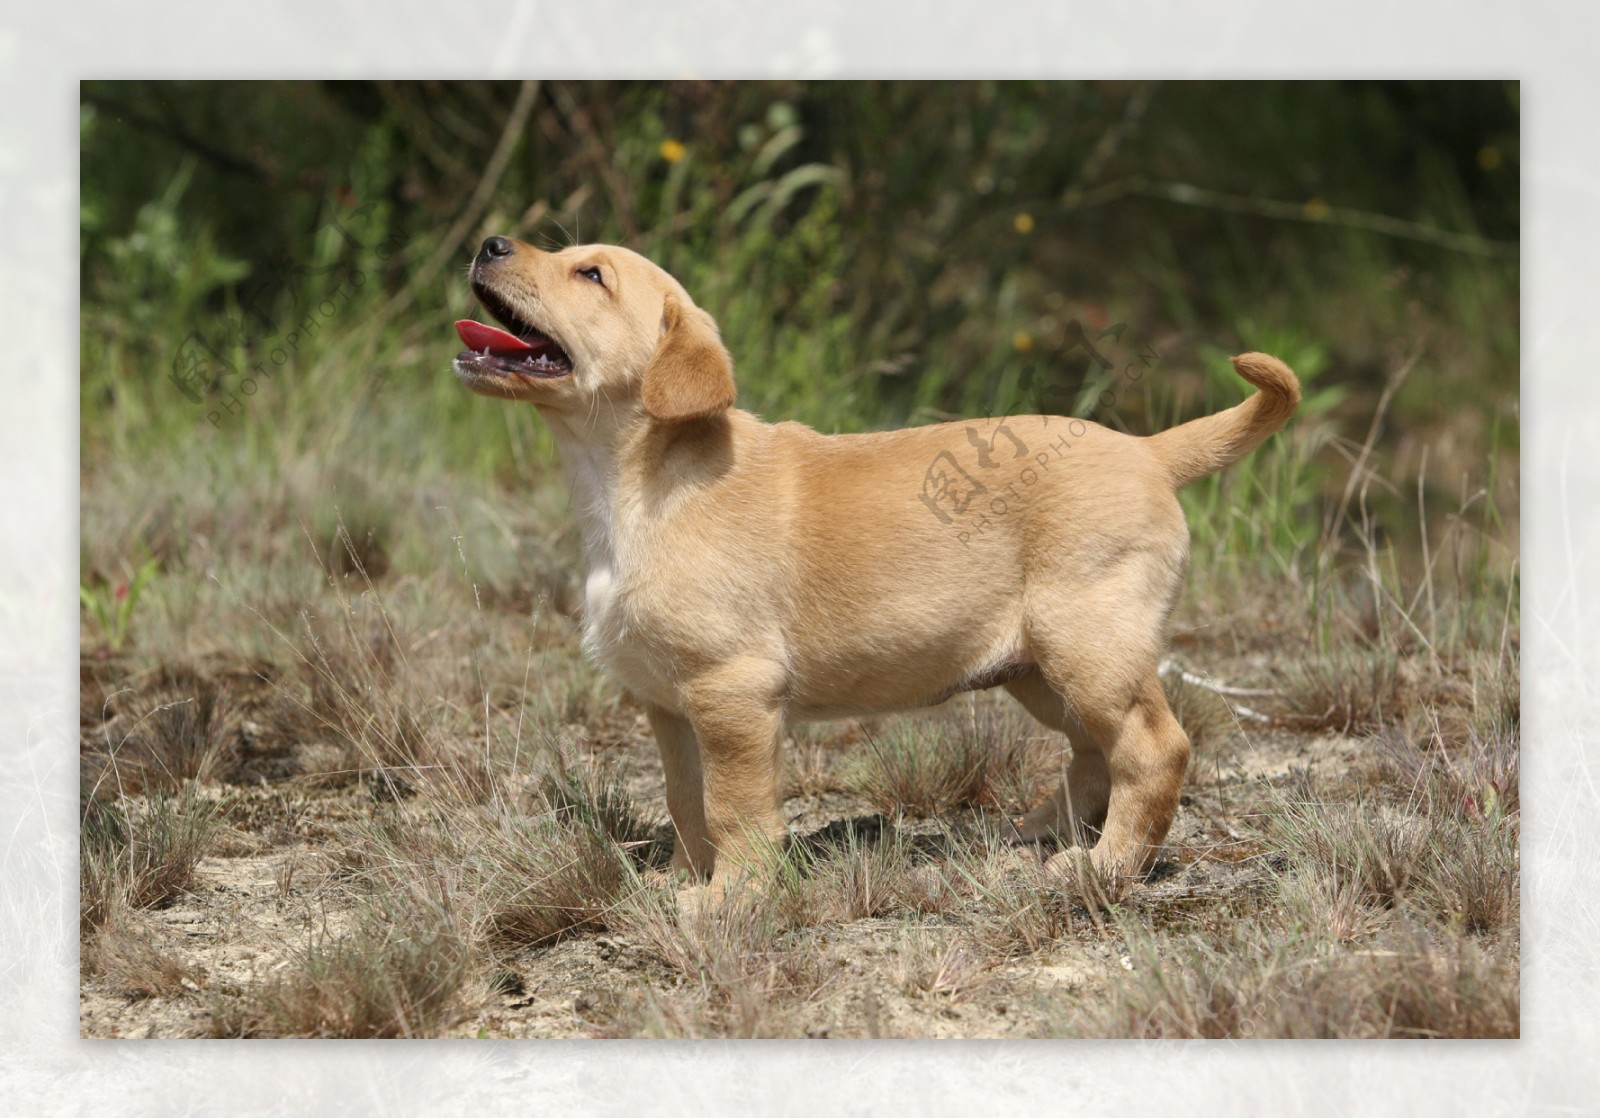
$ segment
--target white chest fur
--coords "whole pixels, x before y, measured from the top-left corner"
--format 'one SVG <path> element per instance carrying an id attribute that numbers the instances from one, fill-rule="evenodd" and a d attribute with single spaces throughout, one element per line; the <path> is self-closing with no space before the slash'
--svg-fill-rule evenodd
<path id="1" fill-rule="evenodd" d="M 640 697 L 668 706 L 674 704 L 670 686 L 659 667 L 643 652 L 647 643 L 630 622 L 624 526 L 618 524 L 616 460 L 591 433 L 578 433 L 565 424 L 552 423 L 583 540 L 588 573 L 585 585 L 584 645 L 588 653 L 623 685 Z"/>

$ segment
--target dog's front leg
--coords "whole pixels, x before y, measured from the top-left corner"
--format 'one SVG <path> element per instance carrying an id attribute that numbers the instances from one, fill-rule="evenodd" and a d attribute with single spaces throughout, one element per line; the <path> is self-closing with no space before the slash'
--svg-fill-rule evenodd
<path id="1" fill-rule="evenodd" d="M 661 756 L 666 782 L 666 799 L 674 830 L 672 865 L 674 872 L 686 872 L 696 879 L 710 878 L 714 864 L 714 852 L 706 826 L 700 747 L 693 726 L 689 720 L 664 708 L 648 705 L 647 712 Z"/>
<path id="2" fill-rule="evenodd" d="M 779 792 L 779 754 L 783 724 L 780 669 L 766 661 L 745 661 L 722 667 L 697 679 L 690 690 L 689 713 L 700 748 L 705 827 L 715 856 L 711 893 L 718 897 L 781 843 L 785 835 Z"/>

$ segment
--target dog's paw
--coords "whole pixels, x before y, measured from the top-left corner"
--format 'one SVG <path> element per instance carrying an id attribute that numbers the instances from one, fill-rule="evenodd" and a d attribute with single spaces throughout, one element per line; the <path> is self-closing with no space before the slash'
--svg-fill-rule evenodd
<path id="1" fill-rule="evenodd" d="M 1092 909 L 1097 909 L 1118 901 L 1127 891 L 1132 881 L 1128 875 L 1122 874 L 1114 862 L 1105 859 L 1097 852 L 1086 851 L 1080 847 L 1058 852 L 1047 860 L 1045 866 L 1046 872 L 1055 879 L 1066 893 Z"/>
<path id="2" fill-rule="evenodd" d="M 690 882 L 680 885 L 675 894 L 680 918 L 686 921 L 702 920 L 728 909 L 742 899 L 751 901 L 757 896 L 746 882 L 731 886 L 714 880 L 707 882 Z"/>
<path id="3" fill-rule="evenodd" d="M 673 868 L 653 867 L 642 871 L 640 877 L 643 883 L 652 890 L 668 890 L 678 888 L 694 882 L 694 877 L 689 871 Z"/>
<path id="4" fill-rule="evenodd" d="M 1053 800 L 1049 800 L 1025 814 L 1006 817 L 1004 835 L 1007 842 L 1014 844 L 1056 845 L 1064 841 L 1071 833 L 1069 819 L 1062 814 Z"/>
<path id="5" fill-rule="evenodd" d="M 710 883 L 687 883 L 679 885 L 675 897 L 680 917 L 688 921 L 698 920 L 716 909 L 722 900 L 721 890 L 715 890 Z"/>
<path id="6" fill-rule="evenodd" d="M 1000 831 L 1000 837 L 1003 843 L 1009 846 L 1020 846 L 1029 842 L 1023 835 L 1021 829 L 1022 817 L 1006 817 L 1003 822 Z"/>

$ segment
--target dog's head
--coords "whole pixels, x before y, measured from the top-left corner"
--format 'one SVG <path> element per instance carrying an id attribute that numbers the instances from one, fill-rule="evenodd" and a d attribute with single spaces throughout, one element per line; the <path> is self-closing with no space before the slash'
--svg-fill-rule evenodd
<path id="1" fill-rule="evenodd" d="M 504 330 L 465 319 L 456 326 L 467 349 L 454 360 L 456 374 L 469 389 L 487 396 L 528 401 L 547 409 L 587 411 L 634 402 L 655 421 L 672 422 L 709 417 L 730 407 L 735 399 L 732 363 L 712 318 L 694 304 L 677 280 L 635 252 L 609 245 L 573 246 L 552 254 L 504 237 L 488 238 L 470 268 L 471 287 L 483 307 Z"/>

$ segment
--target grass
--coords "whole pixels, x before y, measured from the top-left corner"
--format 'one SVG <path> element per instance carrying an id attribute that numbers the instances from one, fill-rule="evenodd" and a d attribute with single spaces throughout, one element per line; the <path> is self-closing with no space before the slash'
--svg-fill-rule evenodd
<path id="1" fill-rule="evenodd" d="M 352 510 L 305 532 L 284 496 L 249 491 L 273 524 L 219 557 L 174 529 L 123 652 L 84 664 L 85 784 L 101 797 L 85 810 L 82 880 L 86 999 L 128 1000 L 174 1016 L 169 1032 L 237 1036 L 398 1037 L 535 1032 L 625 1037 L 1123 1036 L 1513 1036 L 1517 1031 L 1520 710 L 1513 584 L 1488 606 L 1460 600 L 1493 580 L 1385 561 L 1392 548 L 1351 533 L 1352 569 L 1288 580 L 1263 570 L 1264 593 L 1232 597 L 1225 580 L 1202 579 L 1183 617 L 1185 666 L 1248 691 L 1249 719 L 1213 688 L 1169 676 L 1168 696 L 1196 744 L 1196 772 L 1159 874 L 1134 884 L 1048 876 L 1038 852 L 1000 843 L 1002 818 L 1033 805 L 1061 775 L 1069 746 L 993 692 L 926 714 L 797 731 L 784 786 L 802 838 L 776 859 L 771 892 L 687 911 L 669 874 L 661 778 L 641 713 L 582 658 L 577 619 L 559 605 L 578 563 L 565 544 L 524 546 L 547 522 L 540 502 L 482 502 L 456 480 L 442 490 L 449 518 Z M 199 952 L 172 950 L 159 908 L 195 885 L 206 852 L 259 875 L 249 902 L 288 927 L 269 940 L 211 900 L 195 901 L 225 935 Z M 103 524 L 126 484 L 106 475 L 85 492 L 86 525 Z M 193 502 L 157 470 L 148 501 Z M 248 945 L 256 957 L 241 980 L 234 955 Z M 219 498 L 206 517 L 237 515 Z"/>
<path id="2" fill-rule="evenodd" d="M 778 905 L 768 898 L 738 893 L 718 906 L 683 910 L 671 893 L 641 889 L 618 914 L 618 928 L 630 936 L 648 958 L 672 978 L 668 984 L 649 986 L 638 1000 L 625 1005 L 597 1031 L 609 1036 L 757 1038 L 790 1035 L 788 1017 L 818 997 L 832 978 L 812 936 L 791 934 Z"/>
<path id="3" fill-rule="evenodd" d="M 1223 689 L 1169 674 L 1168 697 L 1196 744 L 1196 771 L 1165 859 L 1146 883 L 1099 882 L 1082 859 L 1064 880 L 1046 872 L 1039 852 L 1001 843 L 1002 819 L 1035 803 L 1061 775 L 1070 746 L 993 692 L 935 712 L 796 732 L 784 792 L 805 819 L 798 842 L 773 854 L 773 887 L 706 908 L 686 907 L 669 873 L 661 778 L 641 715 L 582 659 L 576 619 L 489 562 L 510 539 L 485 520 L 434 541 L 439 566 L 413 569 L 428 533 L 398 517 L 362 517 L 364 546 L 341 511 L 347 563 L 335 562 L 321 535 L 282 521 L 270 546 L 233 556 L 225 585 L 178 578 L 193 558 L 170 552 L 124 653 L 85 661 L 84 770 L 99 798 L 85 808 L 82 885 L 86 991 L 179 1014 L 169 1029 L 217 1036 L 416 1037 L 556 1028 L 562 1036 L 642 1037 L 1113 1036 L 1516 1036 L 1519 954 L 1520 705 L 1514 613 L 1459 603 L 1457 586 L 1386 561 L 1233 600 L 1215 583 L 1187 608 L 1182 662 Z M 161 907 L 193 887 L 206 852 L 258 870 L 259 898 L 289 930 L 269 941 L 204 900 L 227 945 L 252 945 L 257 960 L 239 980 L 227 946 L 179 952 L 161 927 Z M 1296 769 L 1334 743 L 1348 761 Z M 217 612 L 205 632 L 182 620 L 200 606 Z M 1242 685 L 1254 717 L 1238 716 L 1230 686 Z"/>
<path id="4" fill-rule="evenodd" d="M 156 907 L 172 902 L 190 886 L 217 823 L 215 804 L 190 789 L 175 797 L 157 793 L 140 804 L 127 798 L 88 800 L 80 817 L 80 923 L 86 930 L 101 927 L 127 910 Z"/>
<path id="5" fill-rule="evenodd" d="M 173 935 L 123 916 L 99 928 L 85 950 L 82 965 L 86 974 L 103 978 L 110 988 L 131 999 L 182 997 L 186 991 L 198 991 L 207 983 L 206 971 L 185 959 L 176 947 Z"/>
<path id="6" fill-rule="evenodd" d="M 1310 867 L 1336 891 L 1351 890 L 1359 904 L 1385 908 L 1397 904 L 1420 874 L 1436 838 L 1418 815 L 1385 812 L 1383 807 L 1360 799 L 1330 805 L 1308 789 L 1286 797 L 1268 817 L 1268 836 L 1274 848 L 1284 851 L 1293 864 Z"/>
<path id="7" fill-rule="evenodd" d="M 1134 931 L 1129 978 L 1111 990 L 1108 999 L 1052 1021 L 1050 1032 L 1056 1036 L 1164 1038 L 1368 1038 L 1413 1039 L 1440 1037 L 1511 1038 L 1520 1036 L 1515 957 L 1489 953 L 1471 940 L 1448 937 L 1438 941 L 1419 931 L 1378 940 L 1358 950 L 1326 954 L 1323 943 L 1311 937 L 1289 938 L 1270 926 L 1244 920 L 1222 936 L 1186 939 L 1169 948 Z"/>
<path id="8" fill-rule="evenodd" d="M 991 753 L 988 744 L 975 735 L 959 734 L 927 736 L 925 726 L 903 719 L 895 719 L 867 737 L 868 749 L 845 782 L 879 810 L 918 816 L 932 816 L 953 808 L 977 805 L 986 790 Z"/>
<path id="9" fill-rule="evenodd" d="M 354 930 L 346 935 L 318 933 L 290 957 L 291 969 L 241 995 L 215 996 L 210 1005 L 212 1034 L 221 1037 L 410 1038 L 435 1036 L 465 1013 L 459 997 L 471 969 L 470 943 L 455 913 L 442 900 L 416 891 L 383 897 L 367 906 Z"/>
<path id="10" fill-rule="evenodd" d="M 110 787 L 125 795 L 147 792 L 174 793 L 192 784 L 213 785 L 233 770 L 239 759 L 239 717 L 228 686 L 181 666 L 158 672 L 154 687 L 129 689 L 103 699 L 103 714 L 110 714 L 98 743 L 86 753 L 84 775 L 89 787 L 98 791 Z M 85 703 L 89 702 L 92 688 L 86 688 Z"/>
<path id="11" fill-rule="evenodd" d="M 959 904 L 964 893 L 959 877 L 950 872 L 960 861 L 959 846 L 936 843 L 933 847 L 950 853 L 935 866 L 927 856 L 918 857 L 910 835 L 891 824 L 872 834 L 847 826 L 839 837 L 827 839 L 802 869 L 803 880 L 796 884 L 791 877 L 790 890 L 800 889 L 803 903 L 798 909 L 808 924 L 835 921 L 848 922 L 882 916 L 944 912 Z"/>
<path id="12" fill-rule="evenodd" d="M 1516 818 L 1495 806 L 1485 810 L 1463 800 L 1398 809 L 1357 799 L 1333 805 L 1302 792 L 1280 802 L 1268 818 L 1267 831 L 1274 847 L 1285 852 L 1292 865 L 1316 883 L 1332 909 L 1347 909 L 1349 904 L 1378 909 L 1401 907 L 1419 908 L 1447 922 L 1458 924 L 1475 933 L 1491 933 L 1515 926 L 1519 912 L 1518 829 Z"/>
<path id="13" fill-rule="evenodd" d="M 1408 784 L 1424 801 L 1424 813 L 1438 825 L 1436 855 L 1429 863 L 1418 893 L 1438 915 L 1475 933 L 1492 933 L 1515 927 L 1520 915 L 1520 753 L 1517 733 L 1503 723 L 1504 709 L 1494 712 L 1487 736 L 1474 727 L 1463 746 L 1455 751 L 1436 739 L 1422 747 L 1409 737 L 1390 739 L 1388 765 L 1397 784 Z"/>
<path id="14" fill-rule="evenodd" d="M 505 944 L 538 945 L 570 935 L 605 930 L 612 910 L 634 879 L 626 856 L 608 837 L 588 825 L 548 810 L 529 815 L 494 806 L 471 814 L 436 815 L 427 822 L 391 819 L 374 841 L 386 875 L 403 880 L 436 878 L 452 880 L 469 900 L 474 924 L 487 939 Z"/>
<path id="15" fill-rule="evenodd" d="M 957 1003 L 968 1001 L 988 983 L 993 961 L 983 946 L 962 938 L 936 934 L 922 927 L 913 927 L 896 946 L 894 959 L 890 965 L 890 975 L 906 995 L 940 1002 Z"/>
<path id="16" fill-rule="evenodd" d="M 878 729 L 865 732 L 866 747 L 841 774 L 841 783 L 883 813 L 927 817 L 966 807 L 986 807 L 1016 814 L 1032 806 L 1065 769 L 1059 742 L 1022 712 L 972 704 L 966 716 L 931 722 L 896 718 L 886 719 Z"/>
<path id="17" fill-rule="evenodd" d="M 1383 729 L 1386 719 L 1393 721 L 1400 708 L 1399 667 L 1394 655 L 1344 646 L 1336 654 L 1307 657 L 1289 669 L 1286 687 L 1290 695 L 1297 725 L 1306 730 L 1363 735 Z"/>
<path id="18" fill-rule="evenodd" d="M 976 888 L 984 902 L 985 916 L 977 934 L 990 953 L 1002 959 L 1039 955 L 1059 947 L 1063 942 L 1090 927 L 1087 912 L 1076 907 L 1058 882 L 1039 865 L 1028 865 L 1021 869 L 992 858 L 982 865 Z"/>

